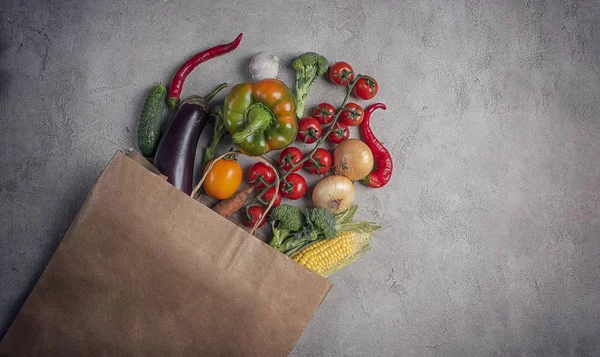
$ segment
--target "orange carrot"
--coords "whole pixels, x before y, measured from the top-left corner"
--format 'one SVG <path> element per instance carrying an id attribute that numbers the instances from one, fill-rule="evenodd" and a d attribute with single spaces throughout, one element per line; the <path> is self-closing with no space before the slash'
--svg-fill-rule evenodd
<path id="1" fill-rule="evenodd" d="M 249 186 L 237 192 L 229 198 L 221 201 L 211 208 L 220 215 L 226 218 L 228 218 L 234 214 L 243 207 L 246 202 L 250 199 L 255 190 L 255 186 L 249 184 Z"/>

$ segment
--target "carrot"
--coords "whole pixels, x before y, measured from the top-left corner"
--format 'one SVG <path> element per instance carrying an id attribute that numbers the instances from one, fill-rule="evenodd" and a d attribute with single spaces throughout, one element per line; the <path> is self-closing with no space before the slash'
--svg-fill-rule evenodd
<path id="1" fill-rule="evenodd" d="M 227 199 L 223 200 L 219 202 L 214 206 L 212 208 L 215 212 L 224 217 L 228 218 L 234 214 L 243 207 L 246 202 L 250 199 L 255 190 L 255 186 L 249 184 L 249 186 L 240 191 L 236 192 L 234 195 Z"/>

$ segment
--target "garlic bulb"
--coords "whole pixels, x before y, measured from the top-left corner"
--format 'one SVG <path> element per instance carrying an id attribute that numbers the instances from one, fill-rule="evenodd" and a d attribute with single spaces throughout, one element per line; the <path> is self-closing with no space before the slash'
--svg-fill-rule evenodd
<path id="1" fill-rule="evenodd" d="M 252 76 L 252 79 L 255 81 L 261 80 L 267 78 L 276 78 L 278 71 L 278 59 L 277 57 L 266 52 L 263 51 L 256 54 L 252 59 L 249 65 L 249 70 Z"/>

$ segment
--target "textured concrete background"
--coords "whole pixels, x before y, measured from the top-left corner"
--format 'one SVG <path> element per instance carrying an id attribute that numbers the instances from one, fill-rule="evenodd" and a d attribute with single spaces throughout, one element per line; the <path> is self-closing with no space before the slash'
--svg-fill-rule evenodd
<path id="1" fill-rule="evenodd" d="M 349 60 L 358 72 L 371 74 L 381 82 L 377 99 L 388 104 L 388 111 L 375 114 L 373 128 L 391 150 L 397 167 L 391 183 L 383 190 L 358 189 L 362 216 L 384 224 L 370 252 L 353 266 L 332 278 L 335 286 L 294 349 L 295 356 L 600 356 L 600 93 L 600 3 L 596 1 L 332 1 L 325 5 L 301 0 L 284 5 L 277 1 L 77 1 L 0 1 L 0 329 L 1 337 L 43 270 L 97 176 L 116 150 L 134 146 L 137 118 L 146 92 L 158 81 L 168 82 L 178 66 L 191 54 L 244 33 L 244 39 L 236 52 L 201 65 L 186 82 L 184 94 L 203 93 L 224 80 L 232 84 L 249 79 L 246 68 L 250 56 L 261 49 L 279 55 L 285 67 L 280 78 L 293 85 L 289 62 L 298 54 L 312 49 L 333 60 Z M 341 90 L 320 80 L 312 90 L 309 105 L 324 99 L 340 104 Z"/>

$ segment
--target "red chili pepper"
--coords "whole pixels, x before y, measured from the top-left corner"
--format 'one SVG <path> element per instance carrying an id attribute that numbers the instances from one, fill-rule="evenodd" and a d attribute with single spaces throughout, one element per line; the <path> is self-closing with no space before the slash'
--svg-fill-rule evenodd
<path id="1" fill-rule="evenodd" d="M 234 41 L 226 44 L 219 45 L 199 53 L 195 55 L 179 68 L 171 83 L 169 90 L 168 102 L 173 109 L 177 107 L 184 82 L 186 78 L 196 66 L 208 60 L 230 52 L 238 47 L 242 37 L 242 33 L 241 32 Z"/>
<path id="2" fill-rule="evenodd" d="M 375 103 L 364 110 L 364 118 L 361 127 L 361 132 L 363 139 L 372 152 L 377 168 L 360 181 L 370 187 L 379 188 L 384 186 L 387 184 L 391 177 L 393 169 L 393 164 L 391 156 L 388 150 L 383 145 L 374 135 L 370 126 L 370 118 L 372 113 L 377 109 L 387 110 L 385 104 L 381 103 Z"/>

